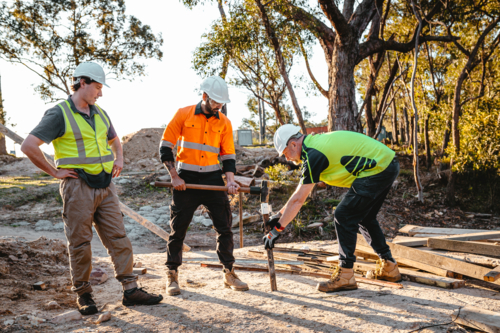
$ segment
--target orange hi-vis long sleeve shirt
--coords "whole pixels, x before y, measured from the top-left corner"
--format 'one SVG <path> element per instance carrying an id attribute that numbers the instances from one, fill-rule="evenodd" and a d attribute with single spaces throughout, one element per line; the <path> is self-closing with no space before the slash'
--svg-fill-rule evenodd
<path id="1" fill-rule="evenodd" d="M 160 147 L 165 147 L 172 148 L 177 144 L 177 151 L 176 160 L 178 164 L 177 168 L 190 171 L 201 172 L 199 173 L 216 171 L 221 169 L 219 164 L 218 155 L 221 157 L 221 161 L 230 160 L 235 160 L 236 157 L 233 139 L 232 126 L 230 121 L 225 115 L 220 112 L 208 119 L 201 111 L 201 104 L 198 104 L 179 109 L 164 131 Z"/>

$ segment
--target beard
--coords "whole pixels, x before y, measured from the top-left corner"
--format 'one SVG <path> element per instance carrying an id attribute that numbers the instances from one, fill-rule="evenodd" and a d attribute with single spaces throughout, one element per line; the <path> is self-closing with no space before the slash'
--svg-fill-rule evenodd
<path id="1" fill-rule="evenodd" d="M 205 108 L 208 114 L 215 115 L 216 113 L 216 112 L 220 111 L 219 109 L 215 108 L 215 109 L 211 107 L 211 106 L 210 102 L 206 102 L 208 103 L 205 103 Z"/>

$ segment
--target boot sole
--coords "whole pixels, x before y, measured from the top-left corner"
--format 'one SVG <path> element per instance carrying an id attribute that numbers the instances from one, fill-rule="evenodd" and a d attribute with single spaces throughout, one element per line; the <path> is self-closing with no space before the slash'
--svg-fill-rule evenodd
<path id="1" fill-rule="evenodd" d="M 159 303 L 163 300 L 163 297 L 161 295 L 158 297 L 149 299 L 149 300 L 144 302 L 140 302 L 132 301 L 124 299 L 122 301 L 122 305 L 126 306 L 143 305 L 155 305 Z"/>
<path id="2" fill-rule="evenodd" d="M 346 286 L 337 288 L 330 290 L 321 290 L 319 286 L 318 285 L 317 290 L 321 292 L 325 292 L 328 293 L 341 291 L 346 290 L 354 290 L 358 289 L 358 287 L 357 285 L 353 285 L 351 286 Z"/>
<path id="3" fill-rule="evenodd" d="M 173 296 L 180 295 L 181 293 L 181 291 L 176 291 L 172 292 L 168 291 L 167 292 L 169 296 Z"/>
<path id="4" fill-rule="evenodd" d="M 239 288 L 233 286 L 227 285 L 229 284 L 224 283 L 225 288 L 227 288 L 237 291 L 248 291 L 249 289 L 248 285 L 247 287 Z"/>
<path id="5" fill-rule="evenodd" d="M 378 280 L 384 280 L 389 282 L 393 282 L 397 283 L 402 282 L 402 276 L 400 275 L 396 277 L 379 277 Z"/>
<path id="6" fill-rule="evenodd" d="M 98 310 L 96 305 L 93 305 L 89 306 L 84 309 L 79 309 L 78 311 L 83 315 L 92 315 L 98 313 Z"/>

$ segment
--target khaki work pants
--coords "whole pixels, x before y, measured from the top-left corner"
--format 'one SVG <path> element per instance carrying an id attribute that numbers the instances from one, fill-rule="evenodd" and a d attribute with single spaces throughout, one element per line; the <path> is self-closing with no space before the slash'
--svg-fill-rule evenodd
<path id="1" fill-rule="evenodd" d="M 63 202 L 63 218 L 68 249 L 72 282 L 72 290 L 79 295 L 93 291 L 89 282 L 92 265 L 91 241 L 93 236 L 92 229 L 93 224 L 100 239 L 111 257 L 115 272 L 115 276 L 122 284 L 123 290 L 137 287 L 137 275 L 133 274 L 133 256 L 132 245 L 126 234 L 123 222 L 123 217 L 120 209 L 115 187 L 112 182 L 107 188 L 98 189 L 89 187 L 82 178 L 64 178 L 60 184 L 60 192 Z"/>

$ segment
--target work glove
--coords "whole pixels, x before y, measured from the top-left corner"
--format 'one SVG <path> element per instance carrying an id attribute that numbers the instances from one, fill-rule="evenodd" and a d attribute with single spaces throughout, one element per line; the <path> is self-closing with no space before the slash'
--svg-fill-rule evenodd
<path id="1" fill-rule="evenodd" d="M 276 241 L 281 235 L 281 232 L 285 229 L 283 228 L 279 229 L 275 227 L 268 233 L 268 234 L 263 237 L 264 245 L 265 245 L 265 249 L 270 249 L 274 248 L 274 245 Z"/>
<path id="2" fill-rule="evenodd" d="M 262 225 L 262 231 L 265 232 L 267 231 L 266 227 L 268 227 L 272 230 L 275 226 L 276 227 L 280 230 L 281 226 L 279 222 L 278 222 L 280 218 L 283 215 L 280 213 L 274 214 L 276 215 L 271 216 L 270 220 L 266 222 L 262 222 L 261 227 Z"/>

